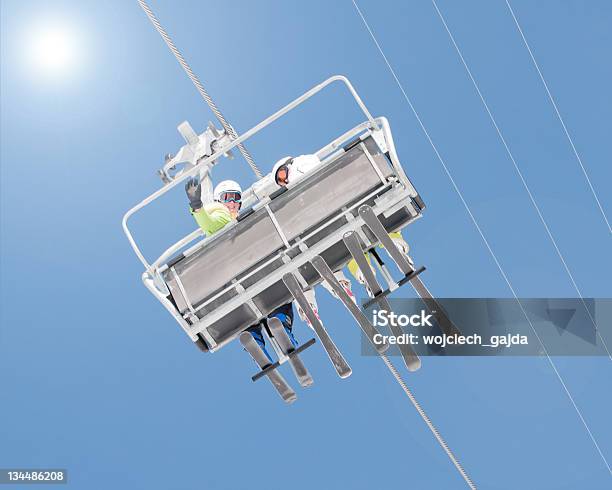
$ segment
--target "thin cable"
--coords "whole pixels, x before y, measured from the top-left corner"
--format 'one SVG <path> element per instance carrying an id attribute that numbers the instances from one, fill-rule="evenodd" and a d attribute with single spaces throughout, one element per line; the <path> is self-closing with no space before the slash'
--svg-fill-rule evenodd
<path id="1" fill-rule="evenodd" d="M 610 233 L 612 233 L 612 229 L 605 212 L 590 179 L 572 139 L 555 101 L 544 78 L 539 66 L 526 39 L 522 29 L 508 0 L 505 0 L 509 10 L 536 69 L 545 89 L 549 99 L 554 108 L 560 122 L 574 154 L 580 166 L 596 202 L 603 217 Z"/>
<path id="2" fill-rule="evenodd" d="M 150 8 L 144 0 L 138 0 L 139 4 L 145 13 L 178 61 L 193 83 L 198 91 L 220 122 L 226 133 L 233 139 L 237 139 L 237 135 L 234 129 L 225 118 L 203 86 L 200 81 L 175 45 Z M 257 177 L 261 178 L 262 174 L 252 157 L 243 144 L 241 143 L 237 145 L 239 150 Z"/>
<path id="3" fill-rule="evenodd" d="M 412 403 L 417 411 L 433 434 L 440 445 L 444 450 L 463 478 L 468 486 L 473 490 L 477 490 L 475 485 L 453 453 L 446 442 L 442 437 L 414 396 L 391 361 L 384 353 L 380 355 L 388 368 Z"/>
<path id="4" fill-rule="evenodd" d="M 593 435 L 567 387 L 527 314 L 506 274 L 498 260 L 489 243 L 485 237 L 479 225 L 450 172 L 424 125 L 391 65 L 356 2 L 352 0 L 353 4 L 380 53 L 420 126 L 436 155 L 456 192 L 461 200 L 463 205 L 466 210 L 506 283 L 507 284 L 536 337 L 547 359 L 579 417 L 603 461 L 612 475 L 612 470 Z"/>
<path id="5" fill-rule="evenodd" d="M 569 278 L 581 301 L 583 306 L 593 325 L 596 333 L 599 338 L 601 343 L 608 355 L 608 357 L 612 362 L 612 356 L 603 337 L 600 332 L 592 315 L 588 308 L 581 292 L 575 281 L 573 276 L 543 215 L 508 145 L 491 111 L 460 50 L 444 18 L 437 5 L 435 0 L 431 0 L 437 12 L 469 76 L 502 143 L 540 219 L 546 231 Z"/>

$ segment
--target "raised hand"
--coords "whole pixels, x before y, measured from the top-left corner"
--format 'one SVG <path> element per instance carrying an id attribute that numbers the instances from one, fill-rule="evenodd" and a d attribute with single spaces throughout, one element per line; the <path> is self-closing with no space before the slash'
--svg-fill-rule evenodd
<path id="1" fill-rule="evenodd" d="M 196 211 L 201 208 L 203 204 L 201 200 L 201 183 L 198 177 L 193 177 L 188 179 L 185 185 L 185 190 L 189 200 L 192 210 Z"/>

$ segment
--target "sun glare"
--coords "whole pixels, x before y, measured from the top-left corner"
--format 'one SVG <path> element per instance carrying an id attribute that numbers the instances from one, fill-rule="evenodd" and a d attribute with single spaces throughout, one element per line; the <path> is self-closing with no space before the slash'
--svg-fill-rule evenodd
<path id="1" fill-rule="evenodd" d="M 32 33 L 31 42 L 31 60 L 34 68 L 39 72 L 56 77 L 60 75 L 65 75 L 74 67 L 77 56 L 77 42 L 73 32 L 65 26 L 44 26 L 37 29 Z"/>

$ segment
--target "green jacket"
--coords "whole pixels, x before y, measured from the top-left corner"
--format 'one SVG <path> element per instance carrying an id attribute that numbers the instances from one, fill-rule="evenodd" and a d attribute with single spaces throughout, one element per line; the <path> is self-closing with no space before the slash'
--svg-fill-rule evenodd
<path id="1" fill-rule="evenodd" d="M 207 236 L 211 236 L 232 221 L 232 216 L 228 209 L 221 203 L 214 202 L 206 204 L 197 211 L 191 210 L 191 213 L 202 230 Z"/>

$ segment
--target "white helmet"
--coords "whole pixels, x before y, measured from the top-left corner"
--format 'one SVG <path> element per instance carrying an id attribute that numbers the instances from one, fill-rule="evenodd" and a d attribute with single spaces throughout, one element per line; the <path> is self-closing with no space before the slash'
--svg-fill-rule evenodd
<path id="1" fill-rule="evenodd" d="M 215 201 L 221 201 L 221 196 L 223 193 L 232 192 L 242 194 L 242 190 L 240 185 L 236 182 L 232 180 L 224 180 L 218 184 L 215 188 L 213 193 L 213 197 Z"/>
<path id="2" fill-rule="evenodd" d="M 277 161 L 273 167 L 272 171 L 272 175 L 275 182 L 278 184 L 277 179 L 277 173 L 279 169 L 285 165 L 289 165 L 293 162 L 293 157 L 287 156 L 286 156 Z"/>

